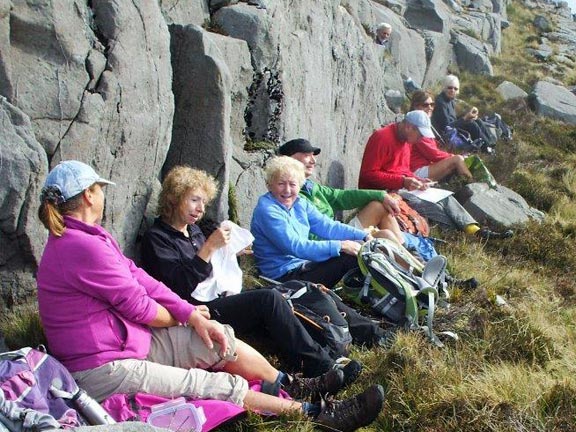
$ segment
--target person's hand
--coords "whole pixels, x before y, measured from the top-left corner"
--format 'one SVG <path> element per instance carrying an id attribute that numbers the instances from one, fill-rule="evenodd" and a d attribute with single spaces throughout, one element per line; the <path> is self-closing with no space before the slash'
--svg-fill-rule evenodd
<path id="1" fill-rule="evenodd" d="M 196 309 L 190 316 L 188 322 L 190 326 L 194 328 L 194 329 L 209 349 L 213 348 L 215 342 L 220 344 L 220 354 L 223 358 L 228 348 L 228 341 L 221 324 L 215 321 L 211 321 L 204 317 L 201 312 Z"/>
<path id="2" fill-rule="evenodd" d="M 237 253 L 237 256 L 248 255 L 252 255 L 253 253 L 253 251 L 251 245 L 248 246 Z"/>
<path id="3" fill-rule="evenodd" d="M 428 188 L 427 183 L 413 177 L 405 177 L 403 183 L 405 188 L 410 191 L 413 190 L 425 190 Z"/>
<path id="4" fill-rule="evenodd" d="M 472 120 L 477 120 L 478 118 L 478 108 L 476 107 L 472 107 L 470 111 L 466 114 L 464 118 L 469 121 Z"/>
<path id="5" fill-rule="evenodd" d="M 347 240 L 343 240 L 345 241 L 341 241 L 341 252 L 348 254 L 348 255 L 357 256 L 361 246 L 361 244 L 355 241 Z"/>
<path id="6" fill-rule="evenodd" d="M 209 320 L 211 315 L 208 307 L 204 305 L 198 305 L 197 307 L 196 305 L 196 310 L 198 310 L 201 314 L 203 316 L 207 319 Z"/>
<path id="7" fill-rule="evenodd" d="M 213 249 L 219 249 L 225 246 L 230 242 L 231 232 L 230 228 L 222 226 L 218 228 L 210 235 L 206 241 L 206 244 L 210 246 Z"/>
<path id="8" fill-rule="evenodd" d="M 400 212 L 400 208 L 397 199 L 396 199 L 388 194 L 386 194 L 382 202 L 383 206 L 388 213 L 394 216 L 398 215 Z"/>

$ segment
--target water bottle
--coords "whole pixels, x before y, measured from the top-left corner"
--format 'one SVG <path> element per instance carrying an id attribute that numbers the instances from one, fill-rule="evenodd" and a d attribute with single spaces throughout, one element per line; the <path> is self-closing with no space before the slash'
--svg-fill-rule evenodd
<path id="1" fill-rule="evenodd" d="M 97 425 L 116 424 L 116 421 L 104 409 L 96 400 L 91 397 L 83 390 L 79 389 L 72 399 L 77 409 L 88 421 L 92 425 Z"/>

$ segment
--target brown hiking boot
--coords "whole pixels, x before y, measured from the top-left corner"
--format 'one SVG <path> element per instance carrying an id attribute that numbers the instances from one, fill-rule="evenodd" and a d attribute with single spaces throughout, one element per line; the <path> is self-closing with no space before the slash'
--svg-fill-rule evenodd
<path id="1" fill-rule="evenodd" d="M 341 401 L 327 401 L 322 403 L 321 411 L 314 421 L 320 429 L 328 431 L 338 432 L 351 432 L 361 427 L 366 426 L 373 422 L 377 417 L 382 409 L 385 396 L 383 387 L 380 385 L 373 385 L 361 393 L 349 399 Z"/>
<path id="2" fill-rule="evenodd" d="M 312 378 L 305 378 L 298 376 L 289 377 L 290 382 L 282 387 L 292 398 L 299 400 L 309 399 L 312 401 L 317 401 L 321 398 L 327 395 L 335 395 L 344 385 L 344 371 L 333 369 L 318 377 Z"/>

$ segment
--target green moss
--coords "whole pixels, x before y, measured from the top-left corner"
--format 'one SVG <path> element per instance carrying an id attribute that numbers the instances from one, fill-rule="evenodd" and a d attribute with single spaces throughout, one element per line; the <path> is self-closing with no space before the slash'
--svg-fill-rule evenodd
<path id="1" fill-rule="evenodd" d="M 261 141 L 255 141 L 247 140 L 247 141 L 244 146 L 244 150 L 248 152 L 254 152 L 266 150 L 275 150 L 276 146 L 276 144 L 272 142 L 263 140 Z"/>
<path id="2" fill-rule="evenodd" d="M 238 204 L 237 199 L 235 187 L 233 183 L 229 183 L 228 194 L 228 219 L 233 222 L 239 224 L 238 208 Z"/>

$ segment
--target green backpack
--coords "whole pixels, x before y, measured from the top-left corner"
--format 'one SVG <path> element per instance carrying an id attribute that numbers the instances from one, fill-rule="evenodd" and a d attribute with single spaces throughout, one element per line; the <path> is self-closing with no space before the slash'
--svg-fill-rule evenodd
<path id="1" fill-rule="evenodd" d="M 387 239 L 374 239 L 363 244 L 358 255 L 359 269 L 351 270 L 344 278 L 344 289 L 348 298 L 361 305 L 369 305 L 372 311 L 394 324 L 410 329 L 422 329 L 431 341 L 438 346 L 444 346 L 433 331 L 433 322 L 436 306 L 440 296 L 447 297 L 445 277 L 446 257 L 439 255 L 433 258 L 424 265 L 400 245 Z M 426 316 L 426 325 L 420 325 L 420 321 Z M 456 338 L 455 334 L 448 332 L 443 333 Z"/>

